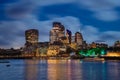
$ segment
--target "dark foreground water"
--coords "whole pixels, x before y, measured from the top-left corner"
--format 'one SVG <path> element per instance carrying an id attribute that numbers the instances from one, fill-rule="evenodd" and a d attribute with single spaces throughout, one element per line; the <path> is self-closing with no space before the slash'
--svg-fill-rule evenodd
<path id="1" fill-rule="evenodd" d="M 0 80 L 120 80 L 120 62 L 86 62 L 78 60 L 10 60 L 9 59 L 10 63 L 0 63 Z M 9 66 L 5 66 L 9 64 L 11 65 Z"/>

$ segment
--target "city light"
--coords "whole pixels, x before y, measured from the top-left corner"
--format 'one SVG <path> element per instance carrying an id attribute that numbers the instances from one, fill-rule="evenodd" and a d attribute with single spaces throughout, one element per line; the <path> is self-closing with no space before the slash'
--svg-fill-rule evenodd
<path id="1" fill-rule="evenodd" d="M 86 50 L 81 50 L 80 49 L 79 54 L 83 56 L 90 57 L 101 56 L 107 54 L 106 50 L 104 49 L 106 48 L 94 48 Z"/>

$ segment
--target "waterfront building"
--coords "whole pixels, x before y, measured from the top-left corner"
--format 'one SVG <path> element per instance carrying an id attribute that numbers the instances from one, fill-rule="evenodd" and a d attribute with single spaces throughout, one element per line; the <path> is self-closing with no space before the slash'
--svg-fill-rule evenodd
<path id="1" fill-rule="evenodd" d="M 75 50 L 77 50 L 77 44 L 74 42 L 73 41 L 70 45 L 71 48 Z"/>
<path id="2" fill-rule="evenodd" d="M 115 41 L 114 46 L 115 47 L 119 47 L 120 49 L 120 41 L 118 40 L 119 41 Z"/>
<path id="3" fill-rule="evenodd" d="M 90 44 L 90 48 L 96 48 L 97 46 L 95 42 L 93 42 Z"/>
<path id="4" fill-rule="evenodd" d="M 36 51 L 38 47 L 38 43 L 39 35 L 39 31 L 36 29 L 28 29 L 30 30 L 26 30 L 25 33 L 25 39 L 26 41 L 24 49 L 24 53 L 30 54 L 29 53 L 31 54 L 29 55 L 35 55 L 36 53 Z"/>
<path id="5" fill-rule="evenodd" d="M 50 44 L 55 44 L 60 43 L 63 39 L 64 36 L 65 38 L 65 29 L 63 25 L 61 23 L 57 22 L 53 22 L 53 27 L 51 31 L 50 32 Z"/>
<path id="6" fill-rule="evenodd" d="M 60 50 L 60 46 L 56 45 L 50 45 L 47 51 L 47 56 L 55 56 L 59 54 Z"/>
<path id="7" fill-rule="evenodd" d="M 71 42 L 71 38 L 72 34 L 70 30 L 67 29 L 66 31 L 66 35 L 65 32 L 65 28 L 61 23 L 57 22 L 53 22 L 53 27 L 50 32 L 50 42 L 47 54 L 49 56 L 55 56 L 62 53 L 66 53 L 66 49 L 68 48 L 66 48 Z"/>
<path id="8" fill-rule="evenodd" d="M 109 46 L 104 42 L 102 41 L 98 42 L 92 42 L 90 47 L 93 48 L 99 47 L 106 48 Z"/>
<path id="9" fill-rule="evenodd" d="M 67 29 L 66 31 L 66 35 L 67 43 L 70 44 L 71 44 L 72 32 L 71 31 Z"/>
<path id="10" fill-rule="evenodd" d="M 76 32 L 75 35 L 75 42 L 76 42 L 78 46 L 82 46 L 83 44 L 83 38 L 81 33 L 80 32 Z"/>
<path id="11" fill-rule="evenodd" d="M 26 45 L 32 44 L 30 45 L 37 44 L 38 43 L 39 31 L 36 29 L 28 29 L 30 30 L 26 30 L 25 33 L 26 41 Z"/>
<path id="12" fill-rule="evenodd" d="M 74 43 L 75 41 L 75 36 L 72 36 L 71 39 L 71 43 Z"/>
<path id="13" fill-rule="evenodd" d="M 87 49 L 88 48 L 88 44 L 85 42 L 87 41 L 83 41 L 83 46 L 82 44 L 83 49 Z"/>
<path id="14" fill-rule="evenodd" d="M 83 48 L 83 37 L 81 33 L 80 32 L 76 32 L 75 35 L 75 43 L 77 44 L 77 48 L 78 50 Z"/>
<path id="15" fill-rule="evenodd" d="M 38 52 L 39 56 L 43 56 L 47 55 L 47 51 L 49 46 L 49 42 L 39 42 L 38 45 Z"/>

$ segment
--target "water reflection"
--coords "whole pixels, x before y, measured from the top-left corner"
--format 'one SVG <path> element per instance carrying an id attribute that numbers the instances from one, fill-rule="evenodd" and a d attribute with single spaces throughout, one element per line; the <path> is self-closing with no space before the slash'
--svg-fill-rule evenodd
<path id="1" fill-rule="evenodd" d="M 39 61 L 37 60 L 26 60 L 25 63 L 25 80 L 38 80 L 37 76 L 38 78 L 38 70 L 39 72 L 38 68 L 39 66 L 38 65 Z"/>
<path id="2" fill-rule="evenodd" d="M 25 67 L 23 71 L 24 71 L 24 80 L 119 80 L 120 68 L 120 63 L 116 62 L 103 62 L 105 63 L 99 62 L 82 62 L 79 60 L 25 60 Z"/>
<path id="3" fill-rule="evenodd" d="M 63 60 L 48 60 L 48 79 L 51 80 L 75 80 L 73 79 L 77 80 L 78 79 L 79 80 L 81 77 L 81 70 L 79 69 L 81 65 L 76 64 L 79 63 L 77 61 Z"/>
<path id="4" fill-rule="evenodd" d="M 75 79 L 75 80 L 79 79 L 77 80 L 81 79 L 81 69 L 78 69 L 82 66 L 80 65 L 78 65 L 78 61 L 64 60 L 39 60 L 41 61 L 37 60 L 26 60 L 25 63 L 25 71 L 24 69 L 25 73 L 25 80 L 71 80 Z"/>
<path id="5" fill-rule="evenodd" d="M 110 67 L 107 67 L 108 71 L 107 69 L 107 75 L 111 75 L 108 77 L 112 80 L 120 80 L 119 77 L 120 79 L 120 62 L 110 62 L 112 63 L 108 63 L 106 64 Z"/>

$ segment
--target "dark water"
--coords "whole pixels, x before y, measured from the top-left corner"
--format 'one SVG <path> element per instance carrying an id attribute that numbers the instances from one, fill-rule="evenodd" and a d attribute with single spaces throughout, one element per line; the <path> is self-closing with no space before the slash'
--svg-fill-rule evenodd
<path id="1" fill-rule="evenodd" d="M 120 62 L 87 62 L 83 62 L 79 60 L 10 60 L 9 59 L 10 63 L 0 63 L 0 80 L 120 80 Z M 9 64 L 11 65 L 9 66 L 5 66 Z"/>

